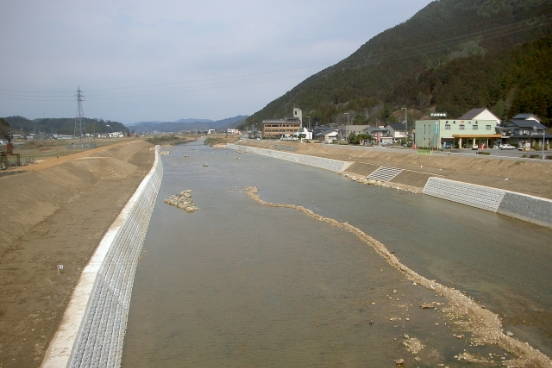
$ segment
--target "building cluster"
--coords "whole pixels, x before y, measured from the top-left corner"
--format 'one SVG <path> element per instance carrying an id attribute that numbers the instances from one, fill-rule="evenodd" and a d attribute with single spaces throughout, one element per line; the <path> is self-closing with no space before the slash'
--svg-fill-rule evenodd
<path id="1" fill-rule="evenodd" d="M 390 123 L 384 126 L 358 125 L 340 125 L 337 129 L 324 125 L 307 128 L 303 126 L 302 111 L 294 107 L 292 117 L 279 120 L 263 120 L 260 131 L 262 139 L 289 139 L 294 140 L 304 138 L 329 143 L 337 141 L 348 141 L 351 137 L 363 135 L 367 137 L 360 143 L 366 145 L 393 145 L 403 142 L 408 142 L 418 147 L 425 147 L 433 149 L 452 148 L 468 148 L 495 147 L 506 144 L 528 150 L 535 146 L 549 146 L 552 135 L 546 132 L 546 127 L 541 122 L 539 118 L 532 114 L 518 114 L 508 121 L 504 123 L 490 111 L 485 108 L 472 109 L 462 116 L 455 119 L 447 118 L 445 114 L 434 114 L 435 119 L 414 121 L 413 129 L 407 130 L 407 122 L 397 123 Z"/>
<path id="2" fill-rule="evenodd" d="M 506 144 L 523 149 L 528 150 L 535 146 L 549 145 L 552 135 L 546 132 L 546 126 L 543 125 L 538 117 L 532 114 L 518 114 L 508 121 L 504 123 L 487 109 L 481 108 L 471 110 L 457 119 L 442 118 L 434 120 L 423 120 L 415 122 L 415 144 L 420 147 L 426 147 L 434 149 L 443 148 L 470 148 L 493 147 Z"/>

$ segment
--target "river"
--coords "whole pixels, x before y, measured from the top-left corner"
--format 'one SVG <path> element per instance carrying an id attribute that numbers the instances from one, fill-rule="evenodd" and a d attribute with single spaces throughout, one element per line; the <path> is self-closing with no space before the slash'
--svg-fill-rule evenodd
<path id="1" fill-rule="evenodd" d="M 302 206 L 322 216 L 352 225 L 381 242 L 405 265 L 429 279 L 462 291 L 502 319 L 505 331 L 552 357 L 552 245 L 552 230 L 481 210 L 418 194 L 359 184 L 332 172 L 226 149 L 214 149 L 196 142 L 172 148 L 170 155 L 163 156 L 164 176 L 137 269 L 123 354 L 123 367 L 144 367 L 351 366 L 394 366 L 397 359 L 419 366 L 462 366 L 469 364 L 457 358 L 466 350 L 474 357 L 486 357 L 491 365 L 513 357 L 497 346 L 471 346 L 469 331 L 461 331 L 442 311 L 448 301 L 432 290 L 415 285 L 389 264 L 370 246 L 351 233 L 317 220 L 293 209 L 264 206 L 250 199 L 244 187 L 255 186 L 261 199 L 268 202 Z M 198 211 L 189 213 L 163 203 L 164 199 L 183 190 L 190 190 Z M 422 303 L 432 303 L 436 308 L 420 309 Z"/>

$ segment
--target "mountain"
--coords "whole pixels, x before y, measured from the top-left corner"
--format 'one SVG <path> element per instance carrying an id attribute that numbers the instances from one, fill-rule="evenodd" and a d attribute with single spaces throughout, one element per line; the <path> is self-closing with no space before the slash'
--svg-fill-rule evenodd
<path id="1" fill-rule="evenodd" d="M 41 118 L 32 120 L 19 116 L 12 116 L 2 118 L 9 123 L 12 134 L 37 134 L 50 135 L 54 134 L 73 135 L 75 132 L 75 118 Z M 82 129 L 83 134 L 121 132 L 128 134 L 130 133 L 129 129 L 119 122 L 99 119 L 82 118 L 79 129 Z"/>
<path id="2" fill-rule="evenodd" d="M 155 132 L 163 132 L 167 133 L 169 132 L 192 131 L 198 130 L 203 131 L 210 129 L 218 129 L 222 130 L 228 128 L 234 127 L 245 120 L 248 116 L 235 116 L 237 117 L 228 118 L 216 121 L 205 119 L 183 119 L 173 122 L 143 122 L 135 123 L 131 126 L 132 130 L 139 134 Z"/>
<path id="3" fill-rule="evenodd" d="M 189 118 L 187 119 L 181 119 L 175 122 L 176 123 L 212 123 L 213 121 L 214 120 L 206 119 L 199 119 Z"/>
<path id="4" fill-rule="evenodd" d="M 552 120 L 552 103 L 546 87 L 531 87 L 530 78 L 537 78 L 537 84 L 550 85 L 549 72 L 542 61 L 533 66 L 528 58 L 522 67 L 516 67 L 516 58 L 524 58 L 523 51 L 535 52 L 533 57 L 546 56 L 547 39 L 552 33 L 552 2 L 545 0 L 435 0 L 405 22 L 383 32 L 368 41 L 349 57 L 308 78 L 284 95 L 269 103 L 266 107 L 252 115 L 241 126 L 259 123 L 264 119 L 288 117 L 294 106 L 301 108 L 304 116 L 309 116 L 314 124 L 343 123 L 349 119 L 354 123 L 363 124 L 401 120 L 401 107 L 408 107 L 409 120 L 425 116 L 436 109 L 453 117 L 475 107 L 488 107 L 504 116 L 511 116 L 519 112 L 535 112 L 535 104 L 540 104 L 539 115 L 544 121 Z M 483 71 L 492 71 L 492 84 L 488 85 L 490 79 Z M 466 78 L 471 82 L 457 90 Z M 526 103 L 531 98 L 537 99 L 538 103 Z M 493 71 L 495 65 L 500 66 L 497 71 Z M 525 101 L 516 104 L 516 99 Z M 502 58 L 510 59 L 506 64 Z M 453 77 L 460 74 L 462 79 Z M 539 52 L 534 47 L 542 47 Z"/>
<path id="5" fill-rule="evenodd" d="M 131 124 L 127 127 L 120 122 L 98 119 L 82 118 L 82 127 L 83 133 L 97 133 L 122 132 L 129 134 L 131 130 L 139 134 L 147 132 L 174 132 L 198 130 L 219 129 L 233 128 L 245 120 L 248 116 L 237 116 L 216 121 L 205 119 L 181 119 L 175 122 L 162 122 L 158 121 L 142 122 Z M 23 134 L 40 133 L 48 135 L 51 134 L 63 134 L 72 135 L 75 131 L 75 118 L 44 118 L 31 120 L 20 116 L 10 116 L 2 119 L 9 123 L 12 134 Z"/>

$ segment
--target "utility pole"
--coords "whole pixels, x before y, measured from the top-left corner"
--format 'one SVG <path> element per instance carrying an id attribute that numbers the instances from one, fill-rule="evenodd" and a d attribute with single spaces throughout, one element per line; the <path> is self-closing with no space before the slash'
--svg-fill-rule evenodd
<path id="1" fill-rule="evenodd" d="M 77 115 L 75 120 L 75 124 L 74 137 L 78 136 L 79 138 L 79 145 L 81 149 L 83 148 L 83 144 L 82 139 L 83 136 L 82 127 L 83 110 L 82 106 L 83 96 L 79 86 L 77 90 L 76 98 L 77 104 Z"/>
<path id="2" fill-rule="evenodd" d="M 401 110 L 404 110 L 405 116 L 404 120 L 405 124 L 405 135 L 406 139 L 405 144 L 406 142 L 406 146 L 408 149 L 408 137 L 407 120 L 407 109 L 406 107 L 402 107 Z"/>

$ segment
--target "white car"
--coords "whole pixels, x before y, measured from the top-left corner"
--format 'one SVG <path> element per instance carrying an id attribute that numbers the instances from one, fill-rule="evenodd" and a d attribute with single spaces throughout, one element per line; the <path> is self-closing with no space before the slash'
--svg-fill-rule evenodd
<path id="1" fill-rule="evenodd" d="M 507 143 L 503 144 L 500 144 L 499 147 L 501 150 L 514 150 L 515 148 L 515 147 Z"/>

